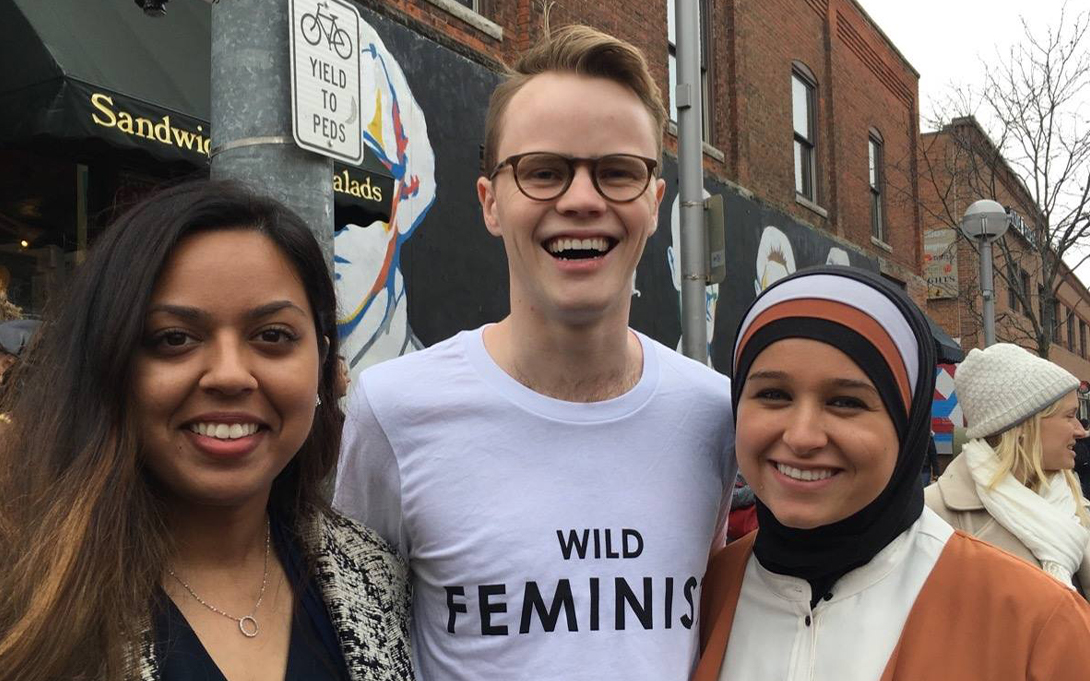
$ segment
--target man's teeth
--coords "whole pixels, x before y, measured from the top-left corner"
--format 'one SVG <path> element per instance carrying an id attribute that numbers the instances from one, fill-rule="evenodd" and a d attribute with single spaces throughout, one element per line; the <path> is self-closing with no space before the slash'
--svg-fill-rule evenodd
<path id="1" fill-rule="evenodd" d="M 558 254 L 565 251 L 578 250 L 594 250 L 600 252 L 606 252 L 609 248 L 608 239 L 597 237 L 596 238 L 582 239 L 559 238 L 551 240 L 547 244 L 547 250 L 551 253 Z"/>
<path id="2" fill-rule="evenodd" d="M 778 463 L 776 463 L 777 470 L 781 473 L 790 478 L 802 481 L 814 481 L 823 480 L 828 478 L 836 473 L 831 469 L 804 470 Z"/>
<path id="3" fill-rule="evenodd" d="M 255 434 L 259 428 L 258 424 L 254 423 L 241 424 L 239 423 L 228 424 L 220 423 L 194 423 L 189 426 L 190 430 L 200 435 L 224 440 L 235 439 Z"/>

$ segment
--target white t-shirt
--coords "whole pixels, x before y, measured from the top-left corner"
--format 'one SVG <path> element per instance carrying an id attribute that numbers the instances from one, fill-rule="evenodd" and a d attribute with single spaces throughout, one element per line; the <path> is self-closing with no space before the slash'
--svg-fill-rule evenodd
<path id="1" fill-rule="evenodd" d="M 603 681 L 686 681 L 697 657 L 699 587 L 717 529 L 724 520 L 735 473 L 729 379 L 642 335 L 644 371 L 638 385 L 620 397 L 596 403 L 570 403 L 539 395 L 512 379 L 490 358 L 478 328 L 419 352 L 368 368 L 360 377 L 350 401 L 334 502 L 341 511 L 380 532 L 408 559 L 414 578 L 413 639 L 417 678 L 423 681 Z"/>
<path id="2" fill-rule="evenodd" d="M 752 555 L 748 561 L 728 645 L 719 679 L 760 679 L 766 681 L 873 681 L 880 678 L 897 644 L 912 607 L 954 530 L 930 509 L 925 507 L 919 520 L 878 553 L 870 562 L 844 575 L 832 587 L 831 596 L 810 608 L 811 590 L 806 580 L 767 571 Z M 941 632 L 935 632 L 937 644 L 941 639 Z"/>

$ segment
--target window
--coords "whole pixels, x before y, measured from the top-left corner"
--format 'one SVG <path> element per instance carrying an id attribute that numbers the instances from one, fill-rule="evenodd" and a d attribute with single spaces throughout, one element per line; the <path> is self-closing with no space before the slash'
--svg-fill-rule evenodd
<path id="1" fill-rule="evenodd" d="M 1061 335 L 1061 309 L 1058 301 L 1053 301 L 1053 305 L 1052 309 L 1053 313 L 1052 336 L 1052 342 L 1059 344 L 1062 342 Z"/>
<path id="2" fill-rule="evenodd" d="M 868 158 L 872 237 L 884 243 L 886 242 L 883 212 L 882 187 L 883 183 L 883 161 L 882 138 L 876 131 L 872 131 L 868 139 Z"/>
<path id="3" fill-rule="evenodd" d="M 479 13 L 480 11 L 481 0 L 453 0 L 453 1 L 466 7 L 469 9 Z"/>
<path id="4" fill-rule="evenodd" d="M 1008 281 L 1008 306 L 1012 312 L 1018 313 L 1019 307 L 1016 286 L 1018 285 L 1013 281 Z"/>
<path id="5" fill-rule="evenodd" d="M 1028 302 L 1031 288 L 1030 287 L 1030 278 L 1028 273 L 1023 269 L 1019 268 L 1020 279 L 1021 283 L 1021 293 L 1025 296 L 1027 303 L 1027 307 L 1024 308 L 1023 312 L 1028 316 L 1031 311 L 1028 306 Z"/>
<path id="6" fill-rule="evenodd" d="M 815 155 L 816 127 L 815 98 L 816 80 L 801 70 L 801 65 L 797 64 L 792 71 L 792 101 L 794 152 L 795 190 L 797 194 L 811 201 L 817 202 L 816 181 L 816 160 Z"/>
<path id="7" fill-rule="evenodd" d="M 700 82 L 702 106 L 703 138 L 705 142 L 711 143 L 711 125 L 712 99 L 709 88 L 708 51 L 710 43 L 710 22 L 705 19 L 710 16 L 709 0 L 701 0 L 697 3 L 698 11 L 698 30 L 700 37 L 700 55 L 701 71 Z M 667 6 L 668 42 L 669 106 L 670 119 L 676 122 L 678 118 L 676 99 L 677 75 L 677 58 L 675 16 L 675 0 L 668 0 Z"/>
<path id="8" fill-rule="evenodd" d="M 1079 354 L 1083 359 L 1087 358 L 1087 323 L 1080 319 L 1079 322 Z"/>
<path id="9" fill-rule="evenodd" d="M 1045 301 L 1044 287 L 1042 285 L 1038 285 L 1037 289 L 1038 297 L 1038 322 L 1043 332 L 1045 321 L 1044 307 Z"/>
<path id="10" fill-rule="evenodd" d="M 1068 309 L 1066 317 L 1066 325 L 1067 349 L 1072 352 L 1076 351 L 1075 342 L 1075 318 L 1072 311 Z"/>

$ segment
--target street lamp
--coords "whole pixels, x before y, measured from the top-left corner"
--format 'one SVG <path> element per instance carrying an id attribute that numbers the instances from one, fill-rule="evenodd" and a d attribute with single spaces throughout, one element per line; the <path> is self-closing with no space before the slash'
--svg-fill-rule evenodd
<path id="1" fill-rule="evenodd" d="M 979 243 L 980 274 L 983 304 L 985 347 L 996 343 L 995 332 L 994 291 L 993 284 L 992 242 L 1002 237 L 1009 227 L 1010 219 L 1002 205 L 993 200 L 978 200 L 969 206 L 960 222 L 960 229 L 966 237 Z"/>

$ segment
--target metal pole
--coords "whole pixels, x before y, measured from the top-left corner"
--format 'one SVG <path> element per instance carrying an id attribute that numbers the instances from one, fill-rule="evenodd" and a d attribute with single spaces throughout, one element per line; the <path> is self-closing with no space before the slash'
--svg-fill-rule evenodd
<path id="1" fill-rule="evenodd" d="M 232 0 L 214 4 L 212 10 L 211 90 L 212 154 L 211 177 L 240 180 L 280 200 L 297 212 L 314 231 L 332 272 L 333 230 L 332 160 L 326 157 L 302 150 L 294 142 L 292 134 L 288 0 Z"/>
<path id="2" fill-rule="evenodd" d="M 991 240 L 983 239 L 980 245 L 980 271 L 983 303 L 984 331 L 985 338 L 984 343 L 985 347 L 995 344 L 995 319 L 992 260 L 992 249 Z"/>
<path id="3" fill-rule="evenodd" d="M 675 0 L 677 63 L 677 88 L 674 94 L 678 119 L 678 161 L 680 229 L 682 350 L 685 355 L 702 363 L 707 363 L 706 290 L 705 234 L 703 226 L 702 109 L 702 89 L 700 85 L 700 43 L 698 6 L 696 0 Z"/>

